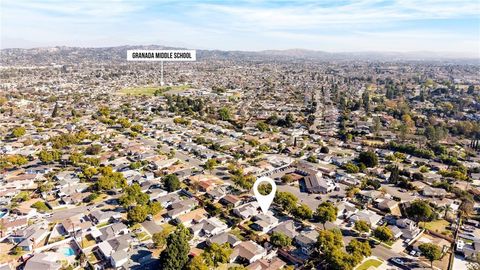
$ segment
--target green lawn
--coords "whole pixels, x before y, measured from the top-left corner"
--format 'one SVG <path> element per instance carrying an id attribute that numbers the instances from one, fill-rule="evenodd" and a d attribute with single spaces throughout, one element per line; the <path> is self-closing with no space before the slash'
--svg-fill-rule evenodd
<path id="1" fill-rule="evenodd" d="M 231 234 L 237 237 L 239 240 L 244 241 L 245 239 L 246 238 L 242 235 L 242 231 L 238 228 L 235 228 L 231 230 L 230 233 Z"/>
<path id="2" fill-rule="evenodd" d="M 96 226 L 96 227 L 100 229 L 101 228 L 102 228 L 107 226 L 111 223 L 107 221 L 108 222 L 101 223 Z"/>
<path id="3" fill-rule="evenodd" d="M 166 223 L 164 224 L 162 224 L 161 227 L 162 227 L 166 234 L 170 234 L 172 232 L 176 229 L 176 227 L 170 224 Z"/>
<path id="4" fill-rule="evenodd" d="M 136 235 L 137 239 L 142 242 L 143 241 L 145 241 L 151 239 L 151 237 L 145 232 L 143 231 L 137 234 Z"/>
<path id="5" fill-rule="evenodd" d="M 384 242 L 377 238 L 373 236 L 371 236 L 370 239 L 372 239 L 376 241 L 380 244 L 390 249 L 391 249 L 393 244 L 394 244 L 395 241 L 391 240 L 386 242 Z"/>
<path id="6" fill-rule="evenodd" d="M 188 89 L 191 87 L 188 85 L 180 85 L 178 86 L 152 86 L 136 87 L 132 87 L 124 88 L 119 91 L 120 94 L 129 95 L 143 95 L 152 96 L 154 95 L 156 91 L 158 91 L 162 94 L 163 94 L 170 91 L 174 92 L 183 91 Z"/>
<path id="7" fill-rule="evenodd" d="M 96 244 L 96 241 L 89 236 L 91 235 L 87 235 L 87 236 L 82 238 L 81 242 L 82 248 L 86 248 L 92 246 Z"/>
<path id="8" fill-rule="evenodd" d="M 380 266 L 383 263 L 379 260 L 375 259 L 369 259 L 367 260 L 356 268 L 355 270 L 366 270 L 370 267 L 372 266 L 376 268 Z"/>
<path id="9" fill-rule="evenodd" d="M 423 223 L 424 222 L 420 222 L 420 226 L 430 230 L 431 231 L 435 232 L 440 233 L 446 230 L 446 226 L 447 228 L 450 224 L 449 222 L 443 219 L 439 219 L 439 220 L 428 222 L 425 223 L 425 227 Z"/>

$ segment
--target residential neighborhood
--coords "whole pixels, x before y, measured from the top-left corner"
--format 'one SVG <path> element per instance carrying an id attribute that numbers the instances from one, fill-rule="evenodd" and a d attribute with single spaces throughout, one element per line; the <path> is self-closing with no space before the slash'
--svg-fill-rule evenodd
<path id="1" fill-rule="evenodd" d="M 0 269 L 232 269 L 266 270 L 281 269 L 469 269 L 479 269 L 480 240 L 480 66 L 459 62 L 307 60 L 263 54 L 221 53 L 199 49 L 196 63 L 165 63 L 165 85 L 161 85 L 160 66 L 155 63 L 130 63 L 123 60 L 128 46 L 103 49 L 60 47 L 40 49 L 1 49 L 0 99 Z M 277 191 L 268 212 L 263 212 L 252 190 L 254 182 L 262 177 L 275 181 Z M 259 185 L 259 192 L 267 196 L 273 187 L 266 183 Z"/>

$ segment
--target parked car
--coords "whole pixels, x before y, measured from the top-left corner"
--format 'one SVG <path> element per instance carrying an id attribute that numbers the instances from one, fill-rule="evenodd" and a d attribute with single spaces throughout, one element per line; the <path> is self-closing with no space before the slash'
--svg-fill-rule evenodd
<path id="1" fill-rule="evenodd" d="M 403 266 L 405 265 L 405 262 L 400 258 L 394 257 L 396 258 L 391 258 L 391 262 L 398 265 Z"/>

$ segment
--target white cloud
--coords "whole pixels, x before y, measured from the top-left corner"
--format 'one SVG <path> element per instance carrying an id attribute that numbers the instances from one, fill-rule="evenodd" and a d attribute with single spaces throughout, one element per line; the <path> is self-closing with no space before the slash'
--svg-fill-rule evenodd
<path id="1" fill-rule="evenodd" d="M 453 51 L 471 52 L 477 56 L 480 52 L 480 26 L 454 24 L 461 18 L 477 18 L 480 11 L 480 1 L 412 0 L 364 0 L 347 2 L 331 0 L 327 3 L 323 1 L 308 1 L 271 3 L 257 0 L 237 2 L 172 2 L 121 0 L 88 0 L 66 1 L 55 0 L 37 1 L 1 0 L 1 41 L 15 40 L 18 44 L 24 40 L 34 44 L 81 46 L 109 46 L 129 44 L 188 44 L 188 47 L 218 49 L 248 50 L 302 48 L 332 51 L 384 50 L 408 51 L 412 50 Z M 446 28 L 435 25 L 437 19 L 442 20 Z"/>

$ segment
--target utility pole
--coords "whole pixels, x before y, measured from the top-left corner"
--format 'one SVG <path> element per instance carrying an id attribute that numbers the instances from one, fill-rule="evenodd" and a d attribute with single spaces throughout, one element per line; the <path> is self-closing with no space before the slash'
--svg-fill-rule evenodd
<path id="1" fill-rule="evenodd" d="M 163 62 L 165 61 L 161 61 L 161 79 L 160 83 L 162 87 L 164 85 L 163 72 L 164 74 Z"/>

